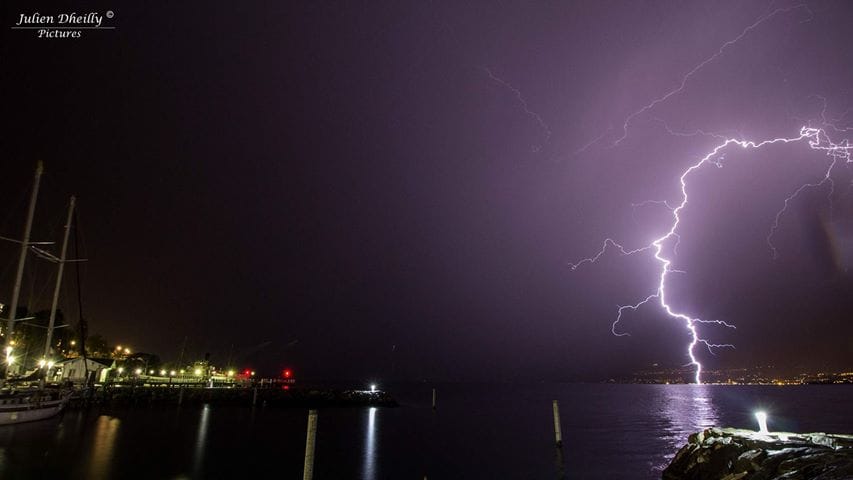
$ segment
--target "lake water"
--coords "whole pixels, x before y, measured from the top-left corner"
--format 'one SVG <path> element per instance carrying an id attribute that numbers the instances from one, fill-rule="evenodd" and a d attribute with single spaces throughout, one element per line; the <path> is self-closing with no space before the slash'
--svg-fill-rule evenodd
<path id="1" fill-rule="evenodd" d="M 531 385 L 437 384 L 438 410 L 431 410 L 431 385 L 421 384 L 389 387 L 402 406 L 398 408 L 320 409 L 317 433 L 315 479 L 452 479 L 469 478 L 534 479 L 576 478 L 591 479 L 660 479 L 660 473 L 689 434 L 709 426 L 755 427 L 753 412 L 759 408 L 768 411 L 770 430 L 853 432 L 853 386 L 750 386 L 535 384 Z M 160 406 L 66 412 L 61 418 L 0 428 L 0 478 L 137 478 L 152 479 L 207 478 L 301 478 L 308 411 L 299 409 Z M 551 400 L 560 401 L 564 444 L 561 451 L 554 446 Z"/>

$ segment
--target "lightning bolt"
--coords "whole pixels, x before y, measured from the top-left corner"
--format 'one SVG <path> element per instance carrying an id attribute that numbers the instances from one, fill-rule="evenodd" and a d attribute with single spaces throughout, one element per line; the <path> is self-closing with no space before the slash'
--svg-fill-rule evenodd
<path id="1" fill-rule="evenodd" d="M 489 68 L 483 66 L 483 69 L 490 79 L 513 93 L 525 113 L 536 121 L 543 133 L 544 141 L 539 145 L 533 144 L 530 149 L 535 153 L 540 151 L 543 146 L 550 140 L 552 133 L 549 127 L 539 114 L 531 110 L 520 90 L 501 78 L 496 76 Z"/>
<path id="2" fill-rule="evenodd" d="M 653 253 L 653 257 L 660 267 L 660 271 L 656 290 L 637 303 L 618 306 L 617 316 L 611 327 L 612 333 L 618 337 L 630 334 L 618 331 L 617 327 L 626 311 L 635 311 L 655 299 L 668 316 L 681 321 L 689 333 L 691 340 L 687 348 L 688 364 L 695 367 L 695 383 L 701 383 L 702 364 L 696 358 L 694 348 L 701 343 L 713 354 L 713 348 L 735 348 L 730 344 L 713 344 L 700 337 L 698 329 L 699 324 L 714 324 L 730 328 L 736 327 L 720 320 L 703 320 L 684 313 L 675 311 L 668 302 L 666 286 L 670 274 L 683 272 L 673 268 L 673 260 L 665 251 L 665 247 L 671 243 L 676 246 L 681 237 L 677 231 L 682 219 L 682 213 L 688 204 L 688 178 L 703 167 L 710 164 L 719 167 L 723 167 L 724 151 L 733 146 L 739 146 L 744 149 L 758 149 L 769 145 L 795 143 L 806 141 L 810 149 L 828 155 L 831 160 L 823 178 L 819 181 L 803 185 L 785 199 L 782 209 L 776 215 L 768 241 L 775 256 L 776 251 L 770 240 L 779 225 L 779 221 L 788 205 L 792 201 L 804 190 L 832 182 L 831 176 L 839 161 L 846 163 L 853 163 L 851 157 L 853 147 L 847 139 L 834 143 L 824 129 L 803 126 L 796 137 L 781 137 L 758 141 L 752 141 L 733 138 L 725 138 L 701 159 L 687 168 L 679 177 L 681 197 L 680 203 L 675 206 L 665 201 L 647 201 L 633 206 L 642 206 L 648 204 L 662 204 L 671 212 L 672 222 L 667 232 L 647 245 L 629 250 L 611 238 L 605 239 L 601 249 L 594 255 L 569 264 L 573 271 L 583 265 L 596 263 L 612 246 L 623 256 L 632 255 L 647 251 Z"/>
<path id="3" fill-rule="evenodd" d="M 719 58 L 731 47 L 738 43 L 752 31 L 775 16 L 797 10 L 803 10 L 808 13 L 810 18 L 814 15 L 806 4 L 799 4 L 776 9 L 761 16 L 752 23 L 744 28 L 738 35 L 722 44 L 718 50 L 695 65 L 686 73 L 682 77 L 676 86 L 655 98 L 631 113 L 624 119 L 621 129 L 621 135 L 609 146 L 613 147 L 617 146 L 627 138 L 631 123 L 638 117 L 650 111 L 660 104 L 684 91 L 690 79 L 696 75 L 699 71 Z M 575 151 L 575 155 L 581 154 L 604 138 L 609 132 L 605 132 Z M 704 132 L 697 132 L 697 134 L 704 134 Z"/>

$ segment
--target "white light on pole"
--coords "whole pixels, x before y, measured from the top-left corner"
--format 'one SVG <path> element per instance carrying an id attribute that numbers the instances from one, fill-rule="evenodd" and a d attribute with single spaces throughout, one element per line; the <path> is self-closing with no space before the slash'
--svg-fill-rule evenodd
<path id="1" fill-rule="evenodd" d="M 766 412 L 762 411 L 757 411 L 755 415 L 759 425 L 759 434 L 767 435 L 769 432 L 767 426 L 767 416 Z"/>

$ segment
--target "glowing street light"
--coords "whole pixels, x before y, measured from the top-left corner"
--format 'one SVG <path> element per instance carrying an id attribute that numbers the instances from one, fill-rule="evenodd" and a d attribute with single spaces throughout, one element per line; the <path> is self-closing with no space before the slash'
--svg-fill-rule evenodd
<path id="1" fill-rule="evenodd" d="M 759 425 L 759 434 L 765 435 L 769 434 L 767 426 L 767 416 L 766 412 L 762 411 L 757 411 L 755 415 Z"/>
<path id="2" fill-rule="evenodd" d="M 120 374 L 122 374 L 124 370 L 124 368 L 122 367 L 118 367 L 117 372 Z"/>
<path id="3" fill-rule="evenodd" d="M 200 376 L 202 373 L 201 369 L 198 369 L 198 368 L 194 370 L 194 374 L 197 376 Z"/>
<path id="4" fill-rule="evenodd" d="M 234 371 L 233 370 L 229 370 L 226 375 L 230 377 L 234 375 Z"/>
<path id="5" fill-rule="evenodd" d="M 137 368 L 135 371 L 135 374 L 138 375 L 142 374 L 142 369 Z"/>
<path id="6" fill-rule="evenodd" d="M 124 348 L 124 353 L 126 354 L 130 354 L 131 352 L 129 348 Z"/>
<path id="7" fill-rule="evenodd" d="M 44 368 L 45 367 L 47 363 L 45 359 L 41 359 L 38 363 L 38 364 L 40 368 Z"/>
<path id="8" fill-rule="evenodd" d="M 175 376 L 176 372 L 175 370 L 171 370 L 170 372 L 170 376 Z"/>
<path id="9" fill-rule="evenodd" d="M 152 375 L 156 372 L 154 371 L 153 369 L 149 371 L 149 374 Z"/>
<path id="10" fill-rule="evenodd" d="M 56 363 L 52 361 L 48 361 L 47 363 L 47 367 L 48 369 L 52 369 L 55 364 Z"/>
<path id="11" fill-rule="evenodd" d="M 370 387 L 370 391 L 373 392 L 371 393 L 376 392 L 376 386 L 375 384 L 371 384 Z"/>
<path id="12" fill-rule="evenodd" d="M 165 376 L 167 372 L 165 371 L 167 370 L 161 370 L 160 373 L 161 376 Z"/>

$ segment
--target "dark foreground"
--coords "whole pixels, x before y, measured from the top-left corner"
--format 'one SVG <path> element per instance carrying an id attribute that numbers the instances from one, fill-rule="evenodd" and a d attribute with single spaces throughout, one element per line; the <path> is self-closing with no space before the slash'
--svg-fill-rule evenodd
<path id="1" fill-rule="evenodd" d="M 663 473 L 663 480 L 838 480 L 853 479 L 853 435 L 829 435 L 821 433 L 799 434 L 772 432 L 765 436 L 750 430 L 710 428 L 690 436 L 688 444 L 681 448 L 671 464 Z"/>
<path id="2" fill-rule="evenodd" d="M 772 387 L 768 386 L 512 384 L 422 384 L 382 385 L 400 403 L 400 408 L 364 407 L 319 407 L 314 479 L 428 479 L 484 478 L 507 479 L 661 480 L 662 472 L 690 434 L 719 424 L 755 429 L 755 409 L 767 410 L 772 430 L 853 432 L 853 419 L 848 408 L 853 386 Z M 48 420 L 0 428 L 0 479 L 58 478 L 75 479 L 302 478 L 308 408 L 277 408 L 260 400 L 251 407 L 253 391 L 232 392 L 234 404 L 197 402 L 188 396 L 180 407 L 172 393 L 149 401 L 138 395 L 136 402 L 119 399 L 119 393 L 87 408 L 70 409 L 62 416 Z M 559 400 L 563 439 L 562 450 L 554 446 L 552 400 Z M 431 388 L 437 389 L 437 410 L 431 408 Z"/>

